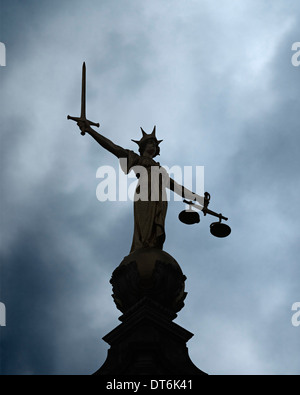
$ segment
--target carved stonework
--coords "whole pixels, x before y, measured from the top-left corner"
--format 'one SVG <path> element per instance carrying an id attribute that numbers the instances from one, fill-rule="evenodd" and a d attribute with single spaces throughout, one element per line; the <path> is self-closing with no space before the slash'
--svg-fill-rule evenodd
<path id="1" fill-rule="evenodd" d="M 184 307 L 184 300 L 187 294 L 184 290 L 186 277 L 184 276 L 180 267 L 176 260 L 167 253 L 157 248 L 148 248 L 135 251 L 126 257 L 124 259 L 114 272 L 110 281 L 113 287 L 113 298 L 118 309 L 124 313 L 138 302 L 145 297 L 153 300 L 169 310 L 176 313 Z"/>
<path id="2" fill-rule="evenodd" d="M 94 375 L 166 375 L 173 376 L 202 375 L 206 374 L 195 366 L 189 356 L 186 343 L 194 335 L 172 321 L 177 317 L 177 313 L 184 305 L 184 300 L 187 294 L 184 289 L 186 279 L 179 265 L 171 255 L 157 248 L 145 248 L 133 252 L 123 259 L 121 263 L 112 274 L 111 283 L 113 287 L 113 297 L 118 309 L 124 313 L 119 319 L 122 323 L 103 338 L 110 346 L 107 357 L 104 363 Z"/>
<path id="3" fill-rule="evenodd" d="M 206 373 L 197 368 L 191 360 L 189 356 L 188 349 L 186 344 L 193 334 L 172 321 L 176 315 L 163 307 L 151 299 L 145 297 L 125 313 L 120 319 L 123 322 L 103 338 L 110 346 L 106 360 L 99 370 L 95 372 L 95 375 L 109 375 L 113 376 L 140 375 L 145 375 L 153 377 L 157 375 L 180 376 L 186 377 L 192 375 L 206 375 Z"/>

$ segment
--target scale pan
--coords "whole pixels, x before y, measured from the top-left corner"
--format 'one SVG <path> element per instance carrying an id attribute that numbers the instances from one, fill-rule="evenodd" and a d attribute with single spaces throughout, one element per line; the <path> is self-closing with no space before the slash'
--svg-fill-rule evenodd
<path id="1" fill-rule="evenodd" d="M 210 225 L 210 233 L 216 237 L 223 238 L 229 236 L 231 232 L 231 228 L 227 225 L 223 223 L 217 222 L 215 222 Z"/>
<path id="2" fill-rule="evenodd" d="M 200 218 L 199 213 L 193 210 L 183 210 L 179 215 L 179 220 L 183 223 L 189 225 L 195 224 L 200 222 Z"/>

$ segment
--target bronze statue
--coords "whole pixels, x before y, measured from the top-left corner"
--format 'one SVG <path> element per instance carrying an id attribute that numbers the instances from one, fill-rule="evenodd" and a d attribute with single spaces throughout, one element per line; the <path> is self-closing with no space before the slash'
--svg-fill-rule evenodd
<path id="1" fill-rule="evenodd" d="M 213 215 L 219 218 L 220 223 L 213 223 L 216 225 L 223 225 L 214 227 L 224 231 L 224 226 L 230 229 L 227 225 L 221 224 L 221 219 L 227 220 L 227 218 L 208 209 L 208 207 L 210 197 L 208 193 L 203 197 L 192 192 L 179 184 L 169 176 L 165 169 L 159 165 L 161 164 L 153 159 L 160 154 L 160 149 L 159 144 L 163 141 L 156 138 L 156 129 L 155 125 L 151 134 L 147 134 L 141 127 L 142 137 L 140 140 L 132 140 L 139 145 L 139 154 L 127 149 L 120 147 L 107 138 L 95 131 L 91 126 L 101 126 L 86 119 L 86 67 L 84 62 L 82 72 L 82 90 L 81 113 L 80 118 L 67 116 L 68 118 L 76 121 L 81 131 L 82 135 L 88 134 L 94 138 L 102 147 L 113 154 L 120 159 L 120 163 L 123 171 L 127 174 L 132 170 L 134 170 L 139 181 L 136 190 L 134 202 L 134 231 L 131 252 L 135 251 L 142 248 L 158 248 L 162 250 L 165 239 L 165 221 L 168 203 L 167 204 L 166 189 L 168 188 L 172 191 L 189 200 L 185 202 L 203 211 L 204 215 L 209 214 Z M 219 232 L 218 237 L 226 237 Z M 200 221 L 189 222 L 181 221 L 190 224 Z M 186 213 L 186 217 L 191 214 L 196 212 Z M 194 205 L 195 201 L 201 205 Z M 141 198 L 141 190 L 143 190 L 143 195 Z M 226 236 L 229 234 L 227 228 Z"/>
<path id="2" fill-rule="evenodd" d="M 168 203 L 165 189 L 168 187 L 173 191 L 190 200 L 196 200 L 203 205 L 203 198 L 180 185 L 176 181 L 169 177 L 167 173 L 154 158 L 159 155 L 160 149 L 159 145 L 162 140 L 157 140 L 155 126 L 151 134 L 148 134 L 141 128 L 143 135 L 139 141 L 133 140 L 139 147 L 139 154 L 127 149 L 122 148 L 92 129 L 88 122 L 83 121 L 79 121 L 78 124 L 82 132 L 90 135 L 104 148 L 113 154 L 119 159 L 126 158 L 127 167 L 121 166 L 126 175 L 133 169 L 139 179 L 134 200 L 134 232 L 131 252 L 141 248 L 154 247 L 162 249 L 165 239 L 165 221 Z M 143 200 L 139 199 L 141 188 L 147 191 L 147 197 Z M 146 178 L 141 171 L 140 167 L 146 169 Z M 153 188 L 158 190 L 154 192 Z"/>

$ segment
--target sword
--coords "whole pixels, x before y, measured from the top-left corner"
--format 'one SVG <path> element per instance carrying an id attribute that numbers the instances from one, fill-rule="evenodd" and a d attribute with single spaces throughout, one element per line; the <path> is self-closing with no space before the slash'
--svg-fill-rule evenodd
<path id="1" fill-rule="evenodd" d="M 84 61 L 82 68 L 82 83 L 81 102 L 81 116 L 79 117 L 73 117 L 68 115 L 67 117 L 68 121 L 69 119 L 77 122 L 83 122 L 87 123 L 91 126 L 94 126 L 99 127 L 100 125 L 99 123 L 95 123 L 91 121 L 86 118 L 86 65 Z M 85 131 L 81 131 L 81 135 L 85 135 Z"/>

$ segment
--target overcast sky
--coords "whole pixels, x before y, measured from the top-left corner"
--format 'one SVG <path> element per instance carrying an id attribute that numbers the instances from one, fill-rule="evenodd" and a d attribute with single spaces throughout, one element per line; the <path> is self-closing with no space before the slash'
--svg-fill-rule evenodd
<path id="1" fill-rule="evenodd" d="M 99 202 L 96 197 L 98 167 L 106 165 L 119 169 L 118 161 L 88 136 L 82 137 L 75 123 L 67 120 L 67 115 L 79 116 L 82 61 L 87 63 L 87 112 L 90 119 L 101 124 L 101 132 L 119 145 L 136 151 L 136 145 L 131 140 L 141 138 L 140 125 L 149 133 L 156 124 L 158 138 L 162 139 L 160 163 L 167 166 L 205 166 L 205 189 L 212 195 L 210 208 L 229 217 L 232 234 L 226 239 L 215 239 L 208 230 L 213 217 L 202 217 L 199 225 L 187 226 L 178 221 L 178 213 L 186 207 L 180 202 L 170 202 L 166 224 L 167 238 L 164 249 L 178 261 L 187 277 L 185 306 L 175 321 L 195 335 L 188 343 L 190 358 L 200 369 L 210 374 L 300 374 L 300 328 L 292 325 L 292 304 L 300 301 L 299 225 L 300 163 L 299 154 L 300 68 L 292 65 L 292 44 L 300 41 L 300 4 L 292 0 L 87 0 L 83 2 L 78 0 L 0 0 L 0 41 L 6 45 L 6 67 L 0 67 L 1 187 L 1 302 L 6 304 L 8 326 L 0 328 L 0 373 L 5 374 L 91 374 L 105 362 L 108 346 L 101 338 L 118 325 L 120 313 L 113 303 L 109 281 L 112 272 L 130 251 L 133 228 L 133 202 Z"/>

